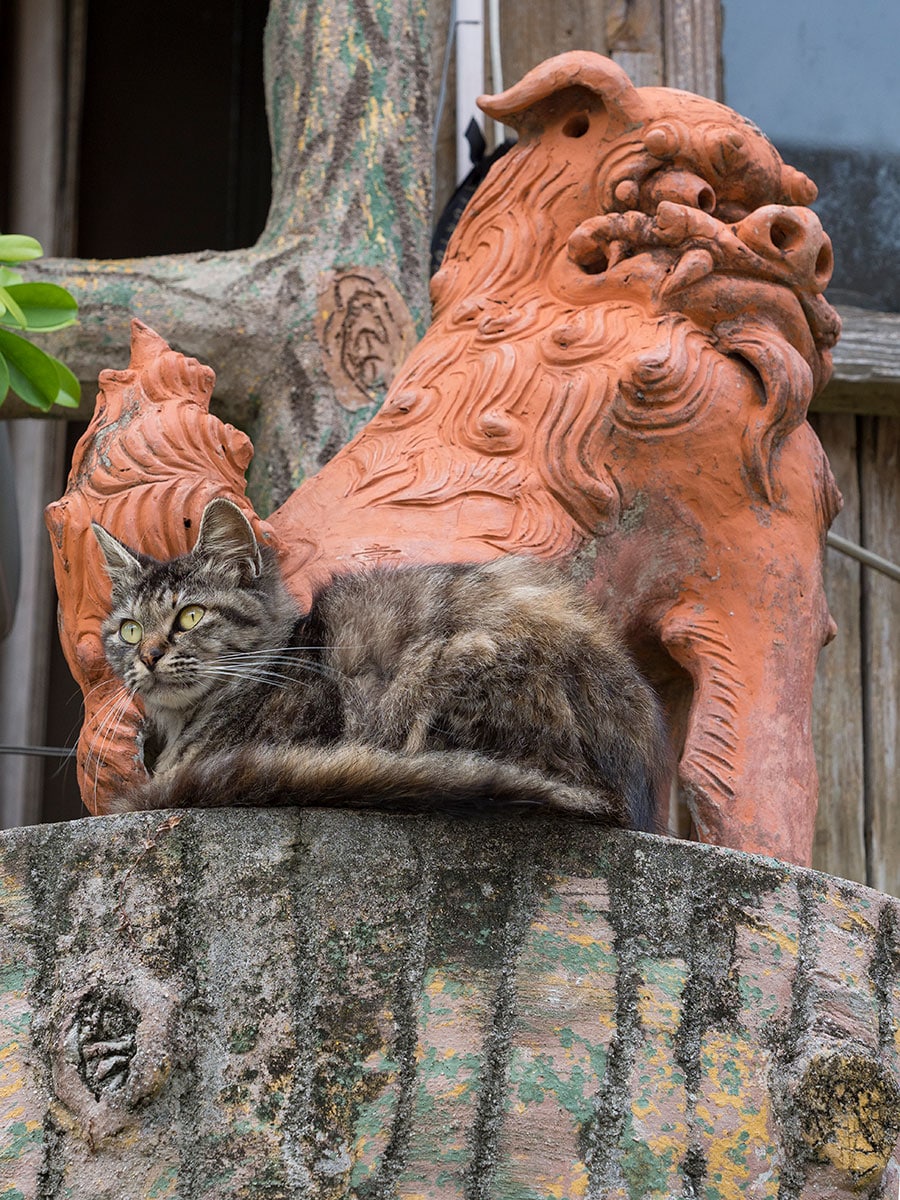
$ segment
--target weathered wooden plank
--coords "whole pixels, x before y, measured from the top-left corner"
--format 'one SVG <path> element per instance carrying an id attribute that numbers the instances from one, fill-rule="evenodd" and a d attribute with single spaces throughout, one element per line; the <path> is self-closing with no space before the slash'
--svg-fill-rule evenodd
<path id="1" fill-rule="evenodd" d="M 865 695 L 866 726 L 865 757 L 871 851 L 870 881 L 873 886 L 893 894 L 900 894 L 900 784 L 898 780 L 900 733 L 900 585 L 877 572 L 866 570 L 863 575 L 863 606 L 864 644 L 866 652 Z M 862 527 L 865 546 L 894 561 L 900 561 L 900 419 L 864 418 L 860 448 Z"/>
<path id="2" fill-rule="evenodd" d="M 43 511 L 46 504 L 57 495 L 64 462 L 65 425 L 22 422 L 12 429 L 13 462 L 21 464 L 16 476 L 20 540 L 22 547 L 22 579 L 13 629 L 0 647 L 0 743 L 16 746 L 43 744 L 46 720 L 45 701 L 55 601 L 49 544 L 43 528 Z M 39 821 L 45 763 L 41 758 L 0 755 L 0 827 L 4 828 Z"/>
<path id="3" fill-rule="evenodd" d="M 820 653 L 814 693 L 813 731 L 820 790 L 813 858 L 815 867 L 846 878 L 866 882 L 861 652 L 860 647 L 860 565 L 834 549 L 827 550 L 825 566 L 825 589 L 830 609 L 838 627 L 837 638 Z M 816 415 L 812 422 L 829 458 L 844 499 L 844 507 L 834 524 L 835 531 L 855 542 L 860 542 L 860 514 L 857 457 L 856 417 L 843 414 Z"/>
<path id="4" fill-rule="evenodd" d="M 608 5 L 591 0 L 567 0 L 564 4 L 501 5 L 501 36 L 503 51 L 503 69 L 505 82 L 509 85 L 548 57 L 571 50 L 588 50 L 603 54 L 608 52 L 606 37 L 606 16 Z"/>
<path id="5" fill-rule="evenodd" d="M 852 411 L 874 415 L 900 415 L 900 314 L 877 312 L 851 307 L 838 306 L 843 325 L 842 335 L 834 351 L 834 374 L 832 380 L 812 405 L 819 411 Z"/>
<path id="6" fill-rule="evenodd" d="M 668 86 L 690 91 L 718 100 L 722 98 L 721 27 L 721 5 L 718 0 L 663 0 L 664 53 L 665 57 L 664 82 Z"/>
<path id="7" fill-rule="evenodd" d="M 607 19 L 607 52 L 626 72 L 636 86 L 659 86 L 664 82 L 663 63 L 662 5 L 659 0 L 610 0 L 606 7 Z"/>

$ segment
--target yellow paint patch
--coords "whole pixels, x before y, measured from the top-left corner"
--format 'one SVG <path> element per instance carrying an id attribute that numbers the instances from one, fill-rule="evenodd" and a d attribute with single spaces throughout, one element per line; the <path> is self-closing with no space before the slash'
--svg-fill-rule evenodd
<path id="1" fill-rule="evenodd" d="M 428 983 L 425 988 L 425 992 L 430 996 L 436 996 L 443 993 L 445 986 L 445 980 L 439 973 L 435 973 L 434 977 Z"/>
<path id="2" fill-rule="evenodd" d="M 770 1056 L 759 1046 L 739 1036 L 710 1034 L 704 1040 L 701 1050 L 703 1080 L 696 1112 L 701 1131 L 700 1140 L 708 1164 L 708 1178 L 720 1200 L 741 1200 L 746 1194 L 748 1184 L 760 1175 L 773 1169 L 776 1150 L 772 1143 L 769 1099 L 767 1085 Z"/>
<path id="3" fill-rule="evenodd" d="M 583 1163 L 573 1163 L 572 1171 L 564 1177 L 552 1182 L 543 1181 L 541 1185 L 542 1189 L 556 1200 L 568 1200 L 585 1196 L 589 1182 L 588 1172 Z"/>
<path id="4" fill-rule="evenodd" d="M 756 931 L 758 938 L 772 943 L 785 955 L 792 959 L 796 957 L 798 945 L 797 937 L 785 930 L 769 927 Z"/>
<path id="5" fill-rule="evenodd" d="M 844 919 L 840 922 L 838 927 L 847 932 L 852 932 L 871 940 L 875 932 L 873 923 L 857 909 L 858 899 L 851 906 L 836 890 L 829 896 L 830 906 L 844 913 Z"/>
<path id="6" fill-rule="evenodd" d="M 852 1173 L 857 1176 L 865 1176 L 877 1171 L 879 1177 L 886 1165 L 885 1154 L 870 1142 L 864 1132 L 858 1116 L 852 1111 L 844 1114 L 844 1119 L 835 1124 L 831 1139 L 819 1149 L 820 1156 L 825 1157 L 841 1170 Z M 859 1097 L 860 1106 L 865 1108 L 867 1099 L 865 1094 Z"/>

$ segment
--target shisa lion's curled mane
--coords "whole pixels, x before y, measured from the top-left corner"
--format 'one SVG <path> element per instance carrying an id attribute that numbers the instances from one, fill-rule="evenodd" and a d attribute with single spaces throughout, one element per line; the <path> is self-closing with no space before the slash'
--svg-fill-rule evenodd
<path id="1" fill-rule="evenodd" d="M 739 362 L 758 385 L 756 405 L 733 416 L 742 423 L 741 463 L 750 491 L 768 503 L 779 502 L 778 447 L 805 419 L 810 399 L 828 379 L 840 321 L 821 295 L 833 269 L 830 242 L 807 205 L 815 196 L 814 184 L 782 161 L 761 132 L 721 104 L 676 93 L 698 109 L 692 125 L 669 117 L 670 90 L 633 87 L 614 65 L 590 55 L 566 55 L 564 79 L 544 70 L 541 83 L 529 77 L 503 95 L 481 102 L 489 114 L 519 127 L 521 140 L 493 169 L 464 214 L 432 285 L 436 322 L 396 387 L 415 381 L 453 394 L 445 428 L 448 435 L 483 451 L 513 452 L 521 397 L 530 393 L 553 418 L 546 433 L 556 450 L 541 462 L 566 465 L 570 478 L 546 477 L 546 484 L 592 531 L 616 523 L 616 490 L 596 445 L 601 422 L 662 436 L 701 418 L 714 393 L 723 358 Z M 820 499 L 831 520 L 839 501 L 823 457 Z M 481 373 L 464 362 L 465 392 L 439 376 L 470 355 L 482 362 Z M 469 430 L 488 409 L 493 426 L 473 439 Z M 602 504 L 589 520 L 584 495 Z M 586 403 L 593 429 L 586 429 L 578 413 Z"/>

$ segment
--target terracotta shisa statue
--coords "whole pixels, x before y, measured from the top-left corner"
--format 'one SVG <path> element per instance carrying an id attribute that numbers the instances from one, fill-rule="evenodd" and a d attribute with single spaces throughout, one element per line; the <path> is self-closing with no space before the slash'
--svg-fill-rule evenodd
<path id="1" fill-rule="evenodd" d="M 334 572 L 373 562 L 481 561 L 514 551 L 572 561 L 590 589 L 619 616 L 633 649 L 666 700 L 694 833 L 701 840 L 809 863 L 818 790 L 809 729 L 813 679 L 819 649 L 833 633 L 820 577 L 824 537 L 841 501 L 822 450 L 805 417 L 811 397 L 826 383 L 840 322 L 822 295 L 832 268 L 831 244 L 811 210 L 815 185 L 784 162 L 758 129 L 721 104 L 667 88 L 635 88 L 617 65 L 592 53 L 569 53 L 543 63 L 507 92 L 480 101 L 485 113 L 518 129 L 517 147 L 496 163 L 460 221 L 432 287 L 434 323 L 405 361 L 375 419 L 264 522 L 251 510 L 242 478 L 252 452 L 247 438 L 208 413 L 214 372 L 173 352 L 151 330 L 135 322 L 130 367 L 102 373 L 97 410 L 75 456 L 67 493 L 46 514 L 54 545 L 63 646 L 86 699 L 78 762 L 83 798 L 90 812 L 101 813 L 111 792 L 142 773 L 140 710 L 116 698 L 98 635 L 109 591 L 89 525 L 97 520 L 128 544 L 159 558 L 190 549 L 204 504 L 215 495 L 229 495 L 278 550 L 288 583 L 302 603 Z"/>

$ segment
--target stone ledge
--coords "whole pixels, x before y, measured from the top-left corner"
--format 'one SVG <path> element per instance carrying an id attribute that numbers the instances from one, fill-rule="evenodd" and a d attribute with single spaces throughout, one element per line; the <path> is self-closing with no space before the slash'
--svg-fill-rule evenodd
<path id="1" fill-rule="evenodd" d="M 0 1196 L 116 1200 L 211 1197 L 517 1200 L 674 1198 L 804 1200 L 897 1194 L 892 1150 L 900 1130 L 898 902 L 854 884 L 737 852 L 541 819 L 473 821 L 290 809 L 131 815 L 10 831 L 0 836 Z"/>

